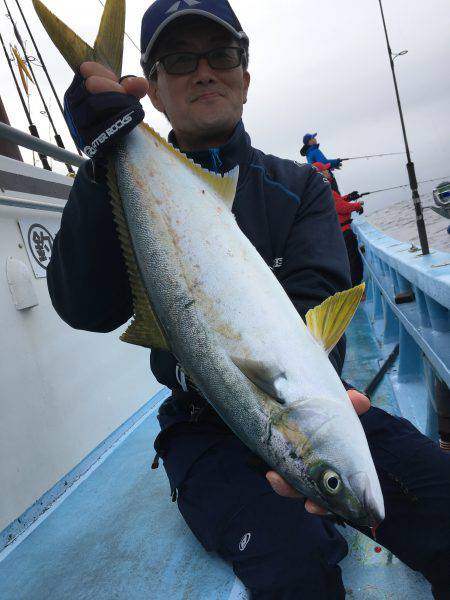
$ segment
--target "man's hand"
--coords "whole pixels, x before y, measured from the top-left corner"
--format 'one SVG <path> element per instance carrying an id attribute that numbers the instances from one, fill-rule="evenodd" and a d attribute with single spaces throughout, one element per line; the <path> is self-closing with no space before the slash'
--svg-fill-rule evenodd
<path id="1" fill-rule="evenodd" d="M 293 498 L 304 498 L 304 496 L 287 483 L 279 474 L 274 471 L 269 471 L 266 475 L 267 479 L 275 492 L 282 496 Z M 347 392 L 355 410 L 359 416 L 368 411 L 370 407 L 370 402 L 367 397 L 357 390 L 352 389 Z M 305 503 L 306 510 L 312 514 L 323 515 L 327 514 L 327 510 L 319 506 L 309 499 L 307 499 Z"/>
<path id="2" fill-rule="evenodd" d="M 94 158 L 101 154 L 140 123 L 144 117 L 144 112 L 139 100 L 146 95 L 149 86 L 147 80 L 141 77 L 128 76 L 120 81 L 111 70 L 96 62 L 86 62 L 81 65 L 64 97 L 65 115 L 71 133 L 77 147 L 90 157 Z"/>
<path id="3" fill-rule="evenodd" d="M 353 191 L 347 195 L 346 198 L 347 201 L 354 201 L 360 198 L 359 192 L 357 191 Z"/>

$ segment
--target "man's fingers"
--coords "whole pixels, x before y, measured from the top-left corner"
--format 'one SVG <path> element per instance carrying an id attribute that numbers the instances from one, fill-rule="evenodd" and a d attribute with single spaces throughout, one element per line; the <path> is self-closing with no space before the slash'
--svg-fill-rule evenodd
<path id="1" fill-rule="evenodd" d="M 266 475 L 266 479 L 268 480 L 274 491 L 280 495 L 285 497 L 298 498 L 303 498 L 303 496 L 291 486 L 277 473 L 273 471 L 269 471 Z"/>
<path id="2" fill-rule="evenodd" d="M 127 77 L 119 84 L 116 77 L 115 81 L 109 77 L 104 77 L 103 75 L 93 74 L 86 78 L 85 83 L 86 89 L 93 94 L 108 92 L 114 92 L 132 95 L 139 99 L 143 98 L 148 93 L 149 85 L 146 79 L 141 77 Z"/>
<path id="3" fill-rule="evenodd" d="M 275 492 L 282 496 L 292 498 L 300 499 L 305 497 L 301 493 L 297 491 L 291 486 L 277 473 L 273 471 L 269 471 L 266 475 L 267 479 Z M 329 512 L 309 499 L 306 499 L 305 508 L 309 513 L 317 515 L 325 515 Z"/>
<path id="4" fill-rule="evenodd" d="M 107 92 L 111 92 L 126 93 L 122 85 L 110 79 L 99 76 L 93 75 L 86 79 L 85 84 L 86 89 L 92 94 L 95 94 Z"/>
<path id="5" fill-rule="evenodd" d="M 116 74 L 108 68 L 101 64 L 96 62 L 90 61 L 86 61 L 80 65 L 79 70 L 83 78 L 87 79 L 92 76 L 96 76 L 111 80 L 117 82 L 118 78 Z"/>
<path id="6" fill-rule="evenodd" d="M 147 93 L 149 89 L 149 83 L 145 78 L 141 77 L 128 77 L 122 80 L 121 85 L 124 89 L 127 94 L 133 95 L 139 99 L 143 98 Z"/>
<path id="7" fill-rule="evenodd" d="M 361 415 L 368 411 L 370 407 L 370 402 L 369 398 L 360 392 L 354 389 L 351 389 L 347 392 L 357 414 Z"/>
<path id="8" fill-rule="evenodd" d="M 312 514 L 321 515 L 325 515 L 329 512 L 327 510 L 311 501 L 310 499 L 307 499 L 305 503 L 305 507 L 306 511 Z"/>

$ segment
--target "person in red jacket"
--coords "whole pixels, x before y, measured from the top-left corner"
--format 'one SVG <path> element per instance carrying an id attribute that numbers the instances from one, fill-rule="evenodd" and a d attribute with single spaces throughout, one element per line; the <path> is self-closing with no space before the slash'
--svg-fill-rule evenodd
<path id="1" fill-rule="evenodd" d="M 358 202 L 352 201 L 360 198 L 357 191 L 352 192 L 348 195 L 342 196 L 332 189 L 332 193 L 347 250 L 350 266 L 352 285 L 356 285 L 362 282 L 363 276 L 363 262 L 358 247 L 357 239 L 351 228 L 351 221 L 352 223 L 351 213 L 356 212 L 362 215 L 364 202 Z M 331 182 L 330 163 L 315 162 L 313 165 L 317 170 L 323 174 L 326 179 Z"/>

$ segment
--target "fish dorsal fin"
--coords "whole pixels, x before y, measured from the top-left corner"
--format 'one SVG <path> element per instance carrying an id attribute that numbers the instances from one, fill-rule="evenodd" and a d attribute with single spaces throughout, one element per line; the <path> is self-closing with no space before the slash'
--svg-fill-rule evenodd
<path id="1" fill-rule="evenodd" d="M 98 62 L 110 67 L 119 78 L 122 70 L 123 44 L 125 30 L 125 0 L 107 0 L 103 12 L 96 40 L 94 46 L 94 59 Z"/>
<path id="2" fill-rule="evenodd" d="M 285 374 L 278 369 L 260 361 L 232 356 L 231 359 L 233 362 L 246 377 L 257 387 L 281 404 L 285 404 L 285 400 L 276 386 L 277 380 L 286 378 Z"/>
<path id="3" fill-rule="evenodd" d="M 125 20 L 125 0 L 107 0 L 103 12 L 98 34 L 93 49 L 49 10 L 40 0 L 33 0 L 34 7 L 46 31 L 71 68 L 76 71 L 84 61 L 96 61 L 113 70 L 117 76 L 121 74 Z"/>
<path id="4" fill-rule="evenodd" d="M 203 181 L 205 185 L 213 189 L 220 197 L 226 205 L 231 210 L 235 196 L 239 173 L 239 167 L 237 166 L 233 169 L 223 176 L 215 173 L 203 168 L 163 138 L 147 124 L 143 123 L 141 125 L 145 130 L 149 134 L 155 139 L 156 143 L 160 143 L 170 152 L 174 155 Z"/>
<path id="5" fill-rule="evenodd" d="M 34 7 L 43 25 L 51 39 L 72 69 L 76 71 L 79 66 L 84 62 L 94 60 L 94 50 L 50 11 L 46 7 L 40 0 L 33 0 Z"/>
<path id="6" fill-rule="evenodd" d="M 202 169 L 201 177 L 207 181 L 209 185 L 213 188 L 231 211 L 236 193 L 236 189 L 239 175 L 239 167 L 237 166 L 223 176 L 219 176 L 204 169 Z"/>
<path id="7" fill-rule="evenodd" d="M 120 339 L 126 342 L 150 348 L 169 350 L 169 343 L 150 303 L 143 285 L 135 258 L 131 239 L 127 225 L 118 188 L 114 164 L 111 159 L 108 164 L 107 178 L 113 213 L 126 266 L 133 298 L 134 317 L 132 322 Z"/>
<path id="8" fill-rule="evenodd" d="M 306 317 L 306 322 L 309 330 L 313 336 L 325 350 L 328 353 L 332 350 L 344 333 L 352 318 L 359 304 L 364 292 L 365 284 L 363 283 L 350 289 L 335 294 L 327 299 L 319 305 L 307 312 Z"/>

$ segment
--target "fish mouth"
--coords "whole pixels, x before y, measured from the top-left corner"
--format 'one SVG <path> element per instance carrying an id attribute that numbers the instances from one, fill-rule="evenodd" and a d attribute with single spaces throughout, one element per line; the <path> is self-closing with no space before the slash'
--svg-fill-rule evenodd
<path id="1" fill-rule="evenodd" d="M 367 474 L 363 472 L 359 472 L 348 477 L 350 487 L 355 497 L 360 499 L 360 507 L 353 516 L 357 524 L 361 526 L 374 527 L 378 527 L 385 517 L 384 501 L 379 484 L 372 486 L 371 482 Z"/>

